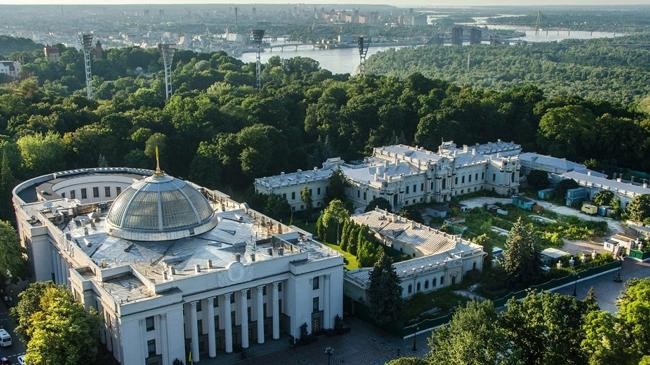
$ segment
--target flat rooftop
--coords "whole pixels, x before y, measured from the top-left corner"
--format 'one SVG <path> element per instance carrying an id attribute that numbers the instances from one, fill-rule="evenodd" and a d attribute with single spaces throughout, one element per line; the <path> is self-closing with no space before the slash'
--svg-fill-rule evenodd
<path id="1" fill-rule="evenodd" d="M 315 168 L 312 170 L 308 170 L 304 171 L 300 170 L 292 173 L 283 173 L 274 176 L 259 178 L 255 179 L 255 184 L 261 186 L 268 188 L 275 188 L 300 184 L 329 179 L 333 173 L 334 170 L 330 168 L 325 168 L 321 169 Z"/>

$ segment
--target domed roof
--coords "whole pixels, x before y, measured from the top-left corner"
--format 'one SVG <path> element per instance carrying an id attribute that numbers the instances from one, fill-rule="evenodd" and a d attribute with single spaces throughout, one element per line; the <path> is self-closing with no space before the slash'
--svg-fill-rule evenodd
<path id="1" fill-rule="evenodd" d="M 109 234 L 126 239 L 141 241 L 157 241 L 177 239 L 203 233 L 213 228 L 216 224 L 216 219 L 212 208 L 206 198 L 196 189 L 185 181 L 157 172 L 156 174 L 136 182 L 122 192 L 113 202 L 108 215 Z"/>

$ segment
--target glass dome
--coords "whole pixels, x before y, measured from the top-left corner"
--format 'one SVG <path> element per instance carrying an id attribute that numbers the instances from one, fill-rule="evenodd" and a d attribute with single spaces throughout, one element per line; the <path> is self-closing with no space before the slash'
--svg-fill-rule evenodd
<path id="1" fill-rule="evenodd" d="M 161 173 L 157 173 L 151 176 L 136 182 L 122 192 L 113 202 L 108 215 L 109 234 L 126 239 L 141 241 L 156 241 L 177 239 L 203 233 L 213 228 L 217 224 L 214 212 L 207 199 L 196 189 L 185 181 Z"/>

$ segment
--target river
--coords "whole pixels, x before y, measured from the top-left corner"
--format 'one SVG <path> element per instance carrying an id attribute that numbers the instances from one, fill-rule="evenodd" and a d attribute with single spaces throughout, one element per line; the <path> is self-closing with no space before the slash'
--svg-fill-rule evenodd
<path id="1" fill-rule="evenodd" d="M 264 64 L 270 58 L 274 56 L 279 56 L 282 58 L 305 57 L 311 58 L 319 62 L 321 67 L 337 74 L 349 73 L 354 75 L 359 65 L 359 57 L 358 48 L 314 49 L 310 46 L 298 47 L 298 51 L 291 47 L 283 51 L 274 50 L 273 53 L 267 49 L 261 56 L 261 60 Z M 532 42 L 547 42 L 560 41 L 566 39 L 583 39 L 610 38 L 625 35 L 621 33 L 558 30 L 544 30 L 536 31 L 533 27 L 487 24 L 489 18 L 475 17 L 473 23 L 462 23 L 462 25 L 491 29 L 502 29 L 515 30 L 525 34 L 524 36 L 512 38 L 514 40 Z M 379 52 L 392 48 L 404 48 L 402 47 L 371 47 L 368 52 L 368 57 Z M 245 62 L 255 62 L 255 53 L 243 53 L 239 58 Z M 519 15 L 503 15 L 502 17 Z"/>

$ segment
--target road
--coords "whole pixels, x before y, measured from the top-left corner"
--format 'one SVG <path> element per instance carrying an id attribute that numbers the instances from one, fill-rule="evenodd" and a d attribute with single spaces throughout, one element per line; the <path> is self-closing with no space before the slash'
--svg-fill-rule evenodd
<path id="1" fill-rule="evenodd" d="M 621 274 L 622 282 L 614 282 L 615 273 L 610 273 L 576 284 L 576 293 L 578 298 L 584 299 L 589 289 L 593 286 L 600 308 L 613 313 L 617 311 L 616 304 L 617 299 L 624 289 L 624 282 L 632 278 L 641 278 L 650 277 L 650 262 L 640 262 L 630 259 L 626 259 L 623 263 Z M 573 284 L 555 291 L 562 294 L 572 295 L 574 287 Z"/>
<path id="2" fill-rule="evenodd" d="M 14 332 L 15 324 L 13 320 L 9 315 L 8 308 L 4 301 L 0 300 L 0 328 L 6 329 L 10 334 L 12 338 L 13 345 L 9 347 L 4 348 L 0 348 L 0 357 L 6 357 L 13 363 L 17 363 L 16 357 L 20 355 L 25 353 L 25 347 Z"/>

